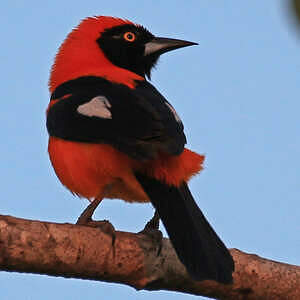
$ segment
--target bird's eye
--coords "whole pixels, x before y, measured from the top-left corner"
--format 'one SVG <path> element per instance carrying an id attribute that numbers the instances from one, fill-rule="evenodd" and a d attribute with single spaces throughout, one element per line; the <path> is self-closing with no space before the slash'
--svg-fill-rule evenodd
<path id="1" fill-rule="evenodd" d="M 123 37 L 126 41 L 130 42 L 134 42 L 136 38 L 136 35 L 132 32 L 127 32 L 125 33 L 124 33 Z"/>

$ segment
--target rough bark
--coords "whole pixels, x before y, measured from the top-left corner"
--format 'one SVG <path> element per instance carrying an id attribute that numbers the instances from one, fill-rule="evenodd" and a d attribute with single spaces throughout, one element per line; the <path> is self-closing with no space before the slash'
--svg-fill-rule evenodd
<path id="1" fill-rule="evenodd" d="M 7 216 L 0 216 L 0 270 L 42 274 L 120 283 L 132 286 L 137 289 L 156 290 L 167 290 L 205 296 L 217 299 L 270 299 L 274 300 L 279 299 L 300 299 L 300 267 L 268 260 L 252 254 L 248 254 L 236 249 L 231 250 L 236 266 L 233 284 L 227 286 L 211 281 L 196 282 L 191 279 L 186 272 L 184 267 L 179 261 L 168 239 L 164 239 L 161 253 L 157 255 L 157 246 L 154 240 L 145 235 L 116 231 L 116 238 L 113 245 L 111 236 L 101 229 L 69 224 L 60 224 L 28 220 Z"/>

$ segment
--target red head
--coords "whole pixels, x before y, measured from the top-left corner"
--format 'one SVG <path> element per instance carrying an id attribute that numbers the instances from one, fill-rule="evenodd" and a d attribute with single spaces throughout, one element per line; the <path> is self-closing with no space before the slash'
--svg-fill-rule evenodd
<path id="1" fill-rule="evenodd" d="M 129 21 L 111 17 L 100 16 L 96 17 L 90 17 L 83 20 L 67 37 L 59 49 L 52 67 L 49 85 L 51 93 L 59 85 L 64 82 L 84 75 L 105 76 L 110 80 L 116 79 L 116 81 L 132 81 L 135 79 L 143 79 L 135 74 L 131 74 L 125 70 L 121 70 L 107 59 L 102 51 L 100 51 L 99 46 L 96 41 L 105 30 L 113 27 L 128 24 L 134 24 Z"/>
<path id="2" fill-rule="evenodd" d="M 160 54 L 177 48 L 195 44 L 195 43 L 171 39 L 157 38 L 144 28 L 129 21 L 112 17 L 98 16 L 84 19 L 67 37 L 61 46 L 56 56 L 54 64 L 51 71 L 49 85 L 51 93 L 59 85 L 66 81 L 82 76 L 100 76 L 114 82 L 121 83 L 133 88 L 136 80 L 144 80 L 145 75 L 150 76 L 150 72 Z"/>

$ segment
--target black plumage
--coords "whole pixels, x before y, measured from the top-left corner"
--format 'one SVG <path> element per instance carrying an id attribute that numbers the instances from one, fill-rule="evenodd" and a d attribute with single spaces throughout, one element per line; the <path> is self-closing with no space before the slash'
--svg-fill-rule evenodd
<path id="1" fill-rule="evenodd" d="M 47 117 L 47 128 L 50 136 L 76 142 L 109 144 L 134 159 L 141 161 L 150 161 L 156 158 L 163 158 L 161 154 L 173 156 L 179 155 L 183 152 L 186 141 L 183 125 L 175 111 L 167 100 L 145 78 L 150 78 L 151 70 L 161 54 L 176 49 L 197 44 L 189 41 L 157 37 L 141 26 L 130 23 L 105 29 L 93 43 L 97 43 L 99 50 L 112 65 L 140 75 L 141 80 L 137 81 L 134 88 L 95 76 L 84 76 L 62 83 L 53 91 Z M 177 254 L 191 276 L 197 280 L 211 279 L 224 283 L 231 283 L 234 266 L 233 260 L 228 250 L 212 228 L 195 202 L 184 179 L 179 186 L 172 186 L 153 178 L 149 178 L 144 174 L 136 173 L 136 178 L 148 196 L 165 226 Z M 103 69 L 108 68 L 106 62 Z M 95 208 L 92 207 L 91 216 Z M 132 171 L 136 171 L 135 166 Z"/>
<path id="2" fill-rule="evenodd" d="M 153 178 L 150 178 L 145 175 L 138 173 L 136 177 L 151 200 L 152 204 L 156 208 L 161 219 L 167 231 L 178 257 L 185 266 L 190 275 L 196 280 L 206 280 L 208 279 L 218 281 L 227 284 L 232 282 L 232 273 L 234 269 L 234 262 L 228 250 L 206 219 L 193 198 L 186 183 L 184 183 L 178 188 L 174 186 L 169 186 L 164 183 Z"/>
<path id="3" fill-rule="evenodd" d="M 178 155 L 183 151 L 186 140 L 183 130 L 182 122 L 177 120 L 167 101 L 149 82 L 145 81 L 137 82 L 136 88 L 132 89 L 122 84 L 116 84 L 99 77 L 91 76 L 87 76 L 66 82 L 58 87 L 53 93 L 51 97 L 52 101 L 63 98 L 64 99 L 55 103 L 49 110 L 47 117 L 47 128 L 50 135 L 68 140 L 74 141 L 96 143 L 106 143 L 114 146 L 121 151 L 133 158 L 141 160 L 153 159 L 161 152 L 167 153 L 173 155 Z M 86 116 L 78 113 L 77 108 L 97 96 L 103 96 L 109 101 L 112 118 L 108 119 L 103 118 Z"/>

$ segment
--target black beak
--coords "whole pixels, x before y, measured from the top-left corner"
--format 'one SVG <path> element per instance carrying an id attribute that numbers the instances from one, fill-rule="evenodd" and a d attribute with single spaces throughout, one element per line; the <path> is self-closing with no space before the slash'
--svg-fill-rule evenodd
<path id="1" fill-rule="evenodd" d="M 180 48 L 194 45 L 198 45 L 199 44 L 193 42 L 182 40 L 166 38 L 159 37 L 155 37 L 149 42 L 145 44 L 145 47 L 144 56 L 147 56 L 153 54 L 160 55 L 166 52 Z"/>

